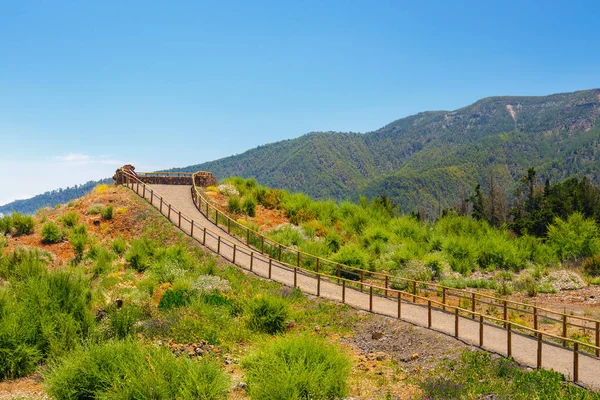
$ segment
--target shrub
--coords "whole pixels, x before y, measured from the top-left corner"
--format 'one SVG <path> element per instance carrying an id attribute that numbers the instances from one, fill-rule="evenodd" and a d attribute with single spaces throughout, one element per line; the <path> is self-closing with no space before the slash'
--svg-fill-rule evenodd
<path id="1" fill-rule="evenodd" d="M 62 240 L 62 233 L 56 223 L 50 221 L 43 224 L 41 234 L 42 238 L 42 242 L 48 244 L 57 243 Z"/>
<path id="2" fill-rule="evenodd" d="M 241 207 L 244 213 L 250 217 L 254 217 L 256 215 L 256 211 L 257 201 L 252 197 L 245 197 L 243 201 Z"/>
<path id="3" fill-rule="evenodd" d="M 162 296 L 158 305 L 158 309 L 166 310 L 178 307 L 189 305 L 191 303 L 191 299 L 193 292 L 183 289 L 169 289 Z"/>
<path id="4" fill-rule="evenodd" d="M 15 232 L 15 236 L 19 236 L 32 234 L 35 226 L 35 222 L 32 216 L 27 215 L 23 215 L 19 213 L 12 213 L 12 224 L 14 228 Z"/>
<path id="5" fill-rule="evenodd" d="M 253 330 L 270 334 L 274 334 L 282 332 L 285 330 L 285 323 L 289 313 L 287 303 L 281 298 L 270 296 L 256 296 L 249 304 L 249 312 L 248 327 Z"/>
<path id="6" fill-rule="evenodd" d="M 355 244 L 348 244 L 342 247 L 341 247 L 339 251 L 333 255 L 332 260 L 338 263 L 362 269 L 366 269 L 368 265 L 368 253 L 359 246 Z"/>
<path id="7" fill-rule="evenodd" d="M 99 184 L 94 188 L 94 192 L 98 194 L 102 194 L 106 192 L 109 188 L 110 187 L 106 184 Z"/>
<path id="8" fill-rule="evenodd" d="M 127 243 L 123 237 L 121 236 L 120 236 L 116 238 L 111 242 L 111 247 L 113 252 L 118 255 L 123 255 L 125 252 L 127 248 Z"/>
<path id="9" fill-rule="evenodd" d="M 0 217 L 0 234 L 8 235 L 12 233 L 13 223 L 11 216 L 5 215 L 7 216 Z"/>
<path id="10" fill-rule="evenodd" d="M 84 225 L 80 225 L 72 230 L 70 237 L 70 242 L 73 248 L 75 255 L 74 262 L 80 262 L 83 258 L 83 256 L 88 239 L 86 230 Z"/>
<path id="11" fill-rule="evenodd" d="M 93 398 L 112 399 L 179 399 L 183 400 L 200 399 L 210 400 L 225 399 L 229 386 L 229 380 L 226 374 L 221 371 L 217 363 L 208 357 L 203 357 L 200 362 L 184 357 L 176 358 L 167 348 L 158 348 L 127 341 L 121 342 L 116 341 L 91 346 L 87 349 L 80 349 L 52 365 L 45 377 L 46 386 L 50 395 L 58 400 L 69 399 L 89 399 Z"/>
<path id="12" fill-rule="evenodd" d="M 600 276 L 600 255 L 596 255 L 588 258 L 584 261 L 583 265 L 583 269 L 586 274 L 593 277 Z"/>
<path id="13" fill-rule="evenodd" d="M 97 247 L 95 251 L 94 258 L 93 256 L 95 262 L 92 271 L 94 276 L 97 277 L 103 275 L 107 273 L 111 270 L 112 265 L 113 255 L 107 250 L 103 247 Z"/>
<path id="14" fill-rule="evenodd" d="M 282 337 L 264 345 L 255 352 L 244 359 L 242 364 L 246 372 L 246 377 L 248 385 L 248 392 L 253 399 L 261 400 L 266 399 L 337 399 L 345 397 L 348 391 L 348 386 L 347 382 L 350 371 L 351 363 L 349 357 L 337 347 L 326 343 L 324 339 L 304 335 L 299 337 L 291 336 Z"/>
<path id="15" fill-rule="evenodd" d="M 553 248 L 558 256 L 561 260 L 578 259 L 584 257 L 589 257 L 598 253 L 600 246 L 598 239 L 598 227 L 593 219 L 587 219 L 580 213 L 577 212 L 570 215 L 566 221 L 560 218 L 556 218 L 553 224 L 548 227 L 547 240 L 548 244 Z"/>
<path id="16" fill-rule="evenodd" d="M 78 214 L 73 211 L 63 215 L 60 219 L 63 225 L 64 226 L 68 228 L 72 228 L 76 226 L 79 220 Z"/>
<path id="17" fill-rule="evenodd" d="M 17 257 L 9 257 L 7 262 L 12 265 L 13 270 L 8 280 L 21 283 L 7 286 L 4 301 L 0 291 L 0 356 L 0 379 L 15 378 L 32 372 L 36 365 L 47 357 L 59 357 L 72 350 L 87 336 L 93 324 L 93 316 L 91 312 L 91 296 L 89 282 L 83 278 L 64 271 L 48 273 L 43 262 L 35 252 L 20 253 Z"/>
<path id="18" fill-rule="evenodd" d="M 101 205 L 93 205 L 89 207 L 87 213 L 90 215 L 97 215 L 101 213 L 103 208 Z"/>
<path id="19" fill-rule="evenodd" d="M 113 206 L 111 205 L 108 206 L 102 209 L 101 214 L 102 219 L 105 220 L 111 220 L 113 216 Z"/>
<path id="20" fill-rule="evenodd" d="M 228 211 L 233 214 L 237 214 L 241 212 L 241 208 L 240 199 L 239 197 L 234 195 L 228 198 Z"/>
<path id="21" fill-rule="evenodd" d="M 110 338 L 123 339 L 134 333 L 134 326 L 143 316 L 142 310 L 137 306 L 133 304 L 127 304 L 119 308 L 112 306 L 108 311 L 108 317 L 105 321 L 109 328 L 107 333 Z"/>
<path id="22" fill-rule="evenodd" d="M 125 254 L 125 260 L 129 263 L 130 267 L 139 272 L 143 272 L 150 267 L 151 257 L 156 253 L 156 243 L 146 238 L 138 239 L 131 240 L 129 250 Z"/>
<path id="23" fill-rule="evenodd" d="M 218 191 L 225 196 L 239 196 L 240 194 L 238 190 L 231 184 L 223 184 L 218 186 Z"/>

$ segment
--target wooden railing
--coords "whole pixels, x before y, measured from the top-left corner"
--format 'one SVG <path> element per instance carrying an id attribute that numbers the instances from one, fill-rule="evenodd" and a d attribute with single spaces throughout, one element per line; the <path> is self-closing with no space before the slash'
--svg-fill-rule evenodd
<path id="1" fill-rule="evenodd" d="M 150 189 L 135 175 L 124 171 L 125 185 L 152 204 L 158 202 L 158 210 L 187 234 L 207 247 L 207 237 L 217 241 L 216 248 L 211 249 L 224 256 L 226 246 L 231 254 L 229 259 L 232 263 L 252 271 L 254 262 L 260 261 L 269 266 L 267 278 L 271 278 L 272 268 L 281 268 L 292 273 L 295 287 L 299 276 L 316 278 L 316 295 L 320 296 L 321 281 L 325 281 L 340 286 L 342 303 L 346 303 L 346 289 L 354 289 L 368 296 L 368 310 L 373 311 L 374 298 L 387 299 L 397 304 L 397 318 L 402 318 L 402 302 L 414 304 L 427 309 L 427 326 L 432 328 L 432 310 L 454 315 L 454 336 L 460 338 L 459 318 L 466 317 L 479 324 L 479 346 L 484 347 L 484 325 L 506 330 L 506 354 L 512 357 L 512 338 L 514 334 L 533 339 L 537 344 L 537 368 L 542 366 L 543 350 L 542 344 L 564 348 L 572 351 L 573 363 L 571 379 L 577 382 L 579 375 L 579 356 L 583 354 L 596 360 L 600 354 L 599 337 L 600 321 L 585 317 L 572 315 L 479 293 L 446 287 L 432 283 L 397 277 L 388 274 L 363 270 L 340 264 L 284 246 L 230 218 L 209 203 L 199 188 L 192 186 L 191 193 L 194 204 L 200 212 L 225 234 L 203 227 Z M 574 330 L 581 334 L 594 333 L 594 343 L 579 340 L 578 336 L 568 337 Z M 559 334 L 542 330 L 540 325 L 559 324 Z M 236 261 L 238 253 L 250 258 L 249 268 Z M 295 262 L 288 262 L 290 253 L 296 256 Z M 530 316 L 532 327 L 523 316 Z M 231 236 L 238 237 L 238 241 L 231 240 Z M 393 287 L 400 282 L 404 287 Z M 517 321 L 514 312 L 519 316 Z"/>

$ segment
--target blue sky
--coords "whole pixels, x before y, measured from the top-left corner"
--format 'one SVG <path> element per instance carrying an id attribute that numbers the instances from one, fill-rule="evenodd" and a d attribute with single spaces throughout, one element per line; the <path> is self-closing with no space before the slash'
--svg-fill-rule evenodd
<path id="1" fill-rule="evenodd" d="M 261 144 L 296 137 L 311 131 L 371 131 L 399 118 L 424 110 L 455 109 L 491 95 L 538 95 L 600 87 L 600 53 L 597 48 L 600 1 L 553 2 L 423 1 L 229 2 L 69 1 L 0 1 L 0 169 L 6 172 L 1 177 L 0 204 L 51 189 L 108 176 L 125 161 L 143 170 L 189 165 L 238 153 Z"/>

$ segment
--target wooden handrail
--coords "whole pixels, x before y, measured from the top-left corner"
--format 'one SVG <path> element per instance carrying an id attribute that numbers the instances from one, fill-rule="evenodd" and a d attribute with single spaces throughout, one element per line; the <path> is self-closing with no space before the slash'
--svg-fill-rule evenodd
<path id="1" fill-rule="evenodd" d="M 460 313 L 465 313 L 474 317 L 478 317 L 498 323 L 501 329 L 503 324 L 506 330 L 507 324 L 515 329 L 520 329 L 534 333 L 536 338 L 540 335 L 563 342 L 557 346 L 568 348 L 565 343 L 572 343 L 575 345 L 594 350 L 597 357 L 600 353 L 600 346 L 588 343 L 562 335 L 556 335 L 513 322 L 508 317 L 498 318 L 484 314 L 472 309 L 463 308 L 459 306 L 452 306 L 447 303 L 419 295 L 415 292 L 411 293 L 404 291 L 381 286 L 365 281 L 357 281 L 338 276 L 328 274 L 321 271 L 315 271 L 303 268 L 301 266 L 289 264 L 284 261 L 275 260 L 268 254 L 269 263 L 276 262 L 280 267 L 284 267 L 290 270 L 299 271 L 307 275 L 313 275 L 320 279 L 324 278 L 333 283 L 343 283 L 344 287 L 347 284 L 365 286 L 371 290 L 377 290 L 385 294 L 377 296 L 393 299 L 395 294 L 396 297 L 404 295 L 410 299 L 416 304 L 420 301 L 427 302 L 430 308 L 432 304 L 437 309 L 443 311 L 450 309 L 459 310 Z M 428 282 L 400 278 L 415 284 L 423 285 L 436 288 L 447 289 L 471 295 L 477 295 L 502 302 L 504 304 L 512 304 L 521 305 L 527 307 L 535 307 L 531 305 L 503 299 L 492 296 L 459 289 L 446 287 Z M 545 317 L 538 313 L 541 311 L 561 316 L 595 323 L 597 330 L 600 321 L 585 317 L 581 317 L 567 314 L 547 309 L 536 307 L 536 311 L 538 317 Z M 235 249 L 236 243 L 231 241 L 226 237 L 222 237 L 219 233 L 206 228 L 203 230 L 210 233 L 219 239 L 219 243 L 225 244 Z M 126 171 L 122 170 L 123 174 L 132 179 L 138 183 L 138 190 L 140 183 L 143 187 L 147 186 L 138 177 Z M 167 204 L 175 215 L 181 212 L 158 195 L 153 195 L 163 203 Z M 195 194 L 210 206 L 207 200 L 203 197 L 194 183 L 192 194 Z M 224 214 L 223 217 L 227 218 L 245 230 L 250 229 L 238 223 Z M 181 214 L 188 222 L 193 223 L 193 218 Z M 202 213 L 201 209 L 194 198 L 194 203 Z M 335 265 L 341 265 L 343 268 L 350 267 L 335 263 Z M 302 253 L 311 257 L 318 258 L 306 253 Z M 261 237 L 265 237 L 259 233 L 256 233 Z M 525 310 L 519 309 L 519 311 L 528 312 Z M 371 272 L 358 269 L 358 271 Z M 389 292 L 394 295 L 389 297 Z M 325 258 L 320 260 L 328 261 Z M 593 330 L 593 328 L 583 328 Z"/>

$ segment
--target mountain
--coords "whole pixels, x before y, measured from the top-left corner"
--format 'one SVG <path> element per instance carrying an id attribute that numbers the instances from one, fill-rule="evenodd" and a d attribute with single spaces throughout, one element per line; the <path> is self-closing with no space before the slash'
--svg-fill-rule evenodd
<path id="1" fill-rule="evenodd" d="M 304 192 L 316 198 L 356 199 L 361 195 L 375 197 L 384 194 L 400 205 L 404 211 L 422 210 L 435 217 L 443 208 L 451 207 L 470 193 L 478 182 L 487 188 L 490 176 L 509 194 L 529 167 L 535 167 L 542 182 L 547 178 L 554 182 L 573 176 L 587 176 L 598 184 L 600 160 L 600 88 L 582 91 L 534 97 L 503 96 L 486 98 L 458 110 L 424 112 L 397 120 L 373 132 L 363 133 L 313 132 L 295 139 L 266 144 L 237 155 L 173 170 L 184 171 L 208 170 L 214 173 L 219 179 L 234 175 L 256 178 L 261 183 L 269 186 Z M 49 192 L 31 199 L 14 202 L 0 208 L 0 214 L 12 211 L 32 212 L 40 207 L 69 201 L 80 196 L 99 182 L 94 182 L 78 187 Z"/>
<path id="2" fill-rule="evenodd" d="M 46 192 L 35 196 L 29 199 L 17 200 L 2 206 L 0 206 L 0 214 L 9 214 L 14 211 L 26 214 L 33 214 L 37 210 L 44 207 L 53 207 L 59 204 L 67 203 L 72 200 L 83 196 L 91 192 L 93 188 L 99 184 L 106 183 L 113 183 L 112 179 L 108 179 L 98 180 L 100 181 L 90 181 L 84 184 Z"/>
<path id="3" fill-rule="evenodd" d="M 213 172 L 219 179 L 233 175 L 252 177 L 269 186 L 301 191 L 318 198 L 357 198 L 360 194 L 372 197 L 385 194 L 407 211 L 422 209 L 432 214 L 452 205 L 469 194 L 478 182 L 486 187 L 491 175 L 507 192 L 511 190 L 529 167 L 535 167 L 540 178 L 556 181 L 572 176 L 586 175 L 597 182 L 599 176 L 600 156 L 600 88 L 578 92 L 532 97 L 505 96 L 485 98 L 459 110 L 424 112 L 397 120 L 375 131 L 363 134 L 327 132 L 310 133 L 301 137 L 260 146 L 238 155 L 178 169 L 187 171 L 206 170 Z"/>

